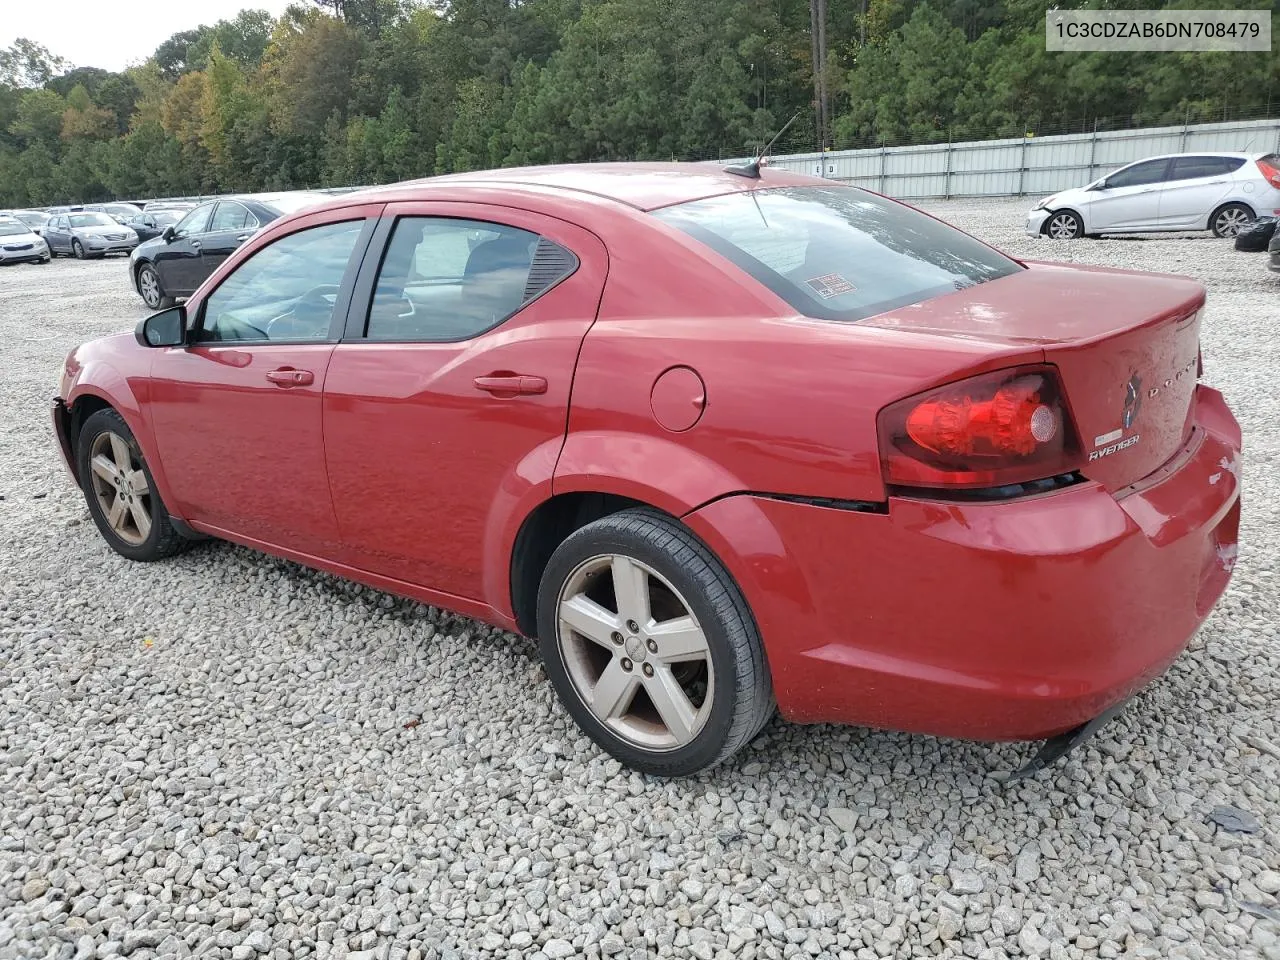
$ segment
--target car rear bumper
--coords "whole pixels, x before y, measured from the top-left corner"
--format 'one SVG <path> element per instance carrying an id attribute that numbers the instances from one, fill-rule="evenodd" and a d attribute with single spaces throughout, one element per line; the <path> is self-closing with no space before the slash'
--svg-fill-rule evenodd
<path id="1" fill-rule="evenodd" d="M 1050 215 L 1050 211 L 1046 209 L 1034 209 L 1028 214 L 1025 227 L 1026 234 L 1030 236 L 1037 236 L 1041 235 L 1044 223 Z"/>
<path id="2" fill-rule="evenodd" d="M 1239 427 L 1217 391 L 1201 386 L 1196 394 L 1196 427 L 1182 452 L 1145 481 L 1119 496 L 1090 481 L 1041 496 L 997 503 L 966 503 L 890 498 L 887 514 L 837 509 L 747 494 L 725 498 L 689 514 L 686 522 L 719 553 L 741 585 L 760 627 L 780 709 L 787 718 L 803 722 L 838 722 L 984 740 L 1037 739 L 1067 731 L 1100 715 L 1164 671 L 1189 641 L 1227 585 L 1235 560 L 1239 515 Z"/>

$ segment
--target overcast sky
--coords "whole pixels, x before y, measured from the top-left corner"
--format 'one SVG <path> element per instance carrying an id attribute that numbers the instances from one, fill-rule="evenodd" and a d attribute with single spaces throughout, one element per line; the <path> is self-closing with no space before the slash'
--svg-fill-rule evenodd
<path id="1" fill-rule="evenodd" d="M 76 66 L 91 66 L 118 71 L 129 64 L 143 60 L 174 33 L 233 17 L 243 8 L 265 9 L 277 17 L 293 0 L 0 0 L 0 48 L 8 47 L 18 37 L 25 37 L 40 43 Z"/>

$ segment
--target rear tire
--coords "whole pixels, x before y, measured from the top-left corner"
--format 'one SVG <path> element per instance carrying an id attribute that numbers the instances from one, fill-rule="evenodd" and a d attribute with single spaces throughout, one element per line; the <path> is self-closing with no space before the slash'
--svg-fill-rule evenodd
<path id="1" fill-rule="evenodd" d="M 741 592 L 719 560 L 678 520 L 643 507 L 609 515 L 574 532 L 556 549 L 541 579 L 538 608 L 539 641 L 546 671 L 560 699 L 583 732 L 622 763 L 644 773 L 661 777 L 685 776 L 713 767 L 746 746 L 772 716 L 775 708 L 769 671 L 756 625 Z"/>
<path id="2" fill-rule="evenodd" d="M 176 303 L 175 299 L 164 294 L 157 271 L 150 263 L 145 263 L 138 269 L 137 278 L 137 289 L 144 302 L 151 308 L 155 310 L 168 309 Z"/>
<path id="3" fill-rule="evenodd" d="M 1245 204 L 1237 202 L 1225 204 L 1214 211 L 1209 220 L 1209 228 L 1216 238 L 1233 238 L 1246 226 L 1255 219 L 1254 211 Z"/>
<path id="4" fill-rule="evenodd" d="M 174 528 L 135 437 L 122 417 L 114 409 L 106 408 L 91 415 L 84 423 L 77 441 L 77 464 L 82 489 L 91 515 L 101 534 L 111 548 L 128 559 L 139 561 L 159 560 L 180 552 L 188 543 Z"/>
<path id="5" fill-rule="evenodd" d="M 1081 217 L 1072 210 L 1060 210 L 1051 214 L 1044 224 L 1043 233 L 1054 240 L 1076 239 L 1082 236 L 1084 232 L 1084 225 Z"/>

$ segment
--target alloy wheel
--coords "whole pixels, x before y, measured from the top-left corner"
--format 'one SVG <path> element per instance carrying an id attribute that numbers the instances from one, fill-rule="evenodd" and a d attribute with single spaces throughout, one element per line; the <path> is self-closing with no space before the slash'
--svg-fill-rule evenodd
<path id="1" fill-rule="evenodd" d="M 158 308 L 161 297 L 158 279 L 154 271 L 148 267 L 144 267 L 139 274 L 139 289 L 142 297 L 147 305 L 153 308 Z"/>
<path id="2" fill-rule="evenodd" d="M 83 247 L 79 240 L 73 240 L 72 248 L 74 256 L 78 259 L 84 259 L 85 255 Z"/>
<path id="3" fill-rule="evenodd" d="M 560 591 L 557 613 L 557 642 L 569 678 L 580 701 L 614 734 L 633 745 L 651 751 L 671 751 L 692 742 L 708 720 L 714 699 L 714 671 L 707 636 L 682 595 L 654 569 L 630 557 L 611 554 L 592 557 L 575 568 Z"/>
<path id="4" fill-rule="evenodd" d="M 1047 231 L 1049 236 L 1054 239 L 1074 239 L 1077 235 L 1077 221 L 1070 213 L 1057 213 L 1049 220 Z"/>
<path id="5" fill-rule="evenodd" d="M 1214 231 L 1219 237 L 1230 238 L 1235 237 L 1251 219 L 1245 210 L 1238 207 L 1233 207 L 1221 211 L 1215 219 Z"/>
<path id="6" fill-rule="evenodd" d="M 152 526 L 152 503 L 149 481 L 140 459 L 135 453 L 126 439 L 109 430 L 101 433 L 93 440 L 89 462 L 94 496 L 111 531 L 125 543 L 135 546 L 143 544 L 150 535 Z"/>

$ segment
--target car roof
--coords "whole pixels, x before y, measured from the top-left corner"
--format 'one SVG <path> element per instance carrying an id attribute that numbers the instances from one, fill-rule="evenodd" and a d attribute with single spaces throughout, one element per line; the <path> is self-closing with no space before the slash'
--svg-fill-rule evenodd
<path id="1" fill-rule="evenodd" d="M 1204 150 L 1206 151 L 1186 151 L 1178 153 L 1148 156 L 1131 162 L 1134 163 L 1151 160 L 1169 159 L 1181 157 L 1222 157 L 1248 160 L 1266 155 L 1261 153 L 1247 153 Z"/>
<path id="2" fill-rule="evenodd" d="M 454 186 L 510 186 L 600 197 L 645 211 L 717 195 L 778 186 L 828 184 L 832 182 L 765 166 L 758 179 L 727 172 L 721 163 L 656 162 L 628 162 L 556 165 L 489 170 L 447 175 L 416 180 L 340 196 L 340 201 L 409 200 Z"/>

